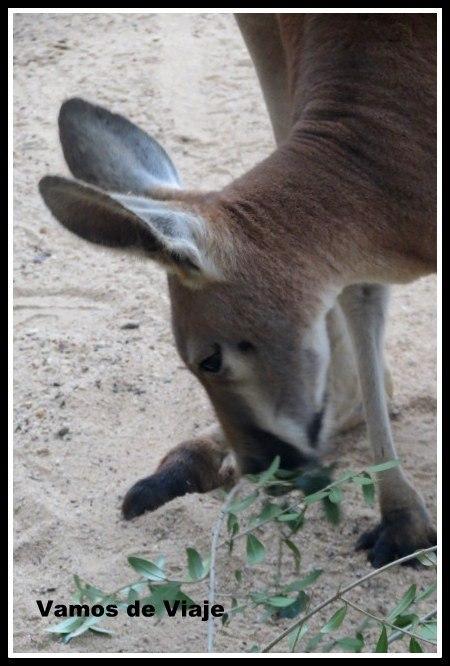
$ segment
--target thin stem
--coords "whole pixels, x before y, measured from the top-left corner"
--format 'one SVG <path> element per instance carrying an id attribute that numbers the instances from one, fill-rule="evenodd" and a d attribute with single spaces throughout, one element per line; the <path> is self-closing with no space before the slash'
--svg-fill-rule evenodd
<path id="1" fill-rule="evenodd" d="M 239 491 L 242 484 L 238 483 L 229 493 L 220 511 L 219 517 L 214 526 L 213 531 L 211 545 L 208 598 L 209 604 L 209 608 L 212 608 L 215 598 L 216 559 L 219 535 L 225 518 L 227 514 L 228 507 L 235 496 Z M 207 622 L 207 652 L 210 653 L 213 651 L 214 641 L 215 619 L 210 612 Z"/>
<path id="2" fill-rule="evenodd" d="M 429 548 L 420 550 L 389 563 L 373 571 L 361 578 L 355 581 L 344 588 L 339 590 L 318 605 L 301 619 L 295 622 L 288 628 L 271 641 L 264 647 L 261 652 L 268 652 L 296 628 L 302 623 L 330 604 L 339 599 L 346 593 L 365 582 L 395 566 L 414 559 L 423 554 L 436 551 L 438 547 L 434 546 Z"/>
<path id="3" fill-rule="evenodd" d="M 395 625 L 382 618 L 377 617 L 368 611 L 358 606 L 352 602 L 342 596 L 341 595 L 341 600 L 360 613 L 363 614 L 381 624 L 389 627 L 396 630 L 402 634 L 404 634 L 429 644 L 436 646 L 436 642 L 428 640 L 418 635 L 403 628 L 398 627 Z"/>

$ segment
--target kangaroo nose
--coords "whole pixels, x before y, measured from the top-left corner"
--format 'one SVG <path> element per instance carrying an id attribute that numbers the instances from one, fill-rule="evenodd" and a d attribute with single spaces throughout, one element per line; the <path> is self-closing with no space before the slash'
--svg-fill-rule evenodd
<path id="1" fill-rule="evenodd" d="M 245 468 L 247 473 L 258 473 L 266 469 L 271 463 L 276 456 L 280 456 L 280 467 L 287 470 L 294 469 L 306 466 L 318 461 L 315 456 L 308 455 L 296 448 L 292 445 L 287 443 L 272 433 L 257 427 L 248 428 L 247 437 L 249 444 L 246 448 Z"/>

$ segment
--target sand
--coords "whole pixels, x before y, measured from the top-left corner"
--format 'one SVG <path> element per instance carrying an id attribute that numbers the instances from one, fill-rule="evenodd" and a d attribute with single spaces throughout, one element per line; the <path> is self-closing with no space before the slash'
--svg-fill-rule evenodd
<path id="1" fill-rule="evenodd" d="M 105 624 L 116 633 L 111 637 L 87 634 L 65 645 L 43 631 L 53 620 L 40 618 L 35 600 L 51 598 L 60 603 L 69 603 L 74 573 L 110 591 L 134 579 L 125 559 L 130 553 L 145 552 L 152 558 L 164 553 L 172 572 L 184 567 L 186 545 L 208 553 L 210 533 L 222 502 L 217 495 L 189 495 L 133 522 L 124 524 L 119 513 L 121 496 L 134 481 L 151 472 L 165 451 L 213 421 L 205 394 L 177 357 L 169 324 L 169 303 L 164 272 L 152 264 L 138 263 L 77 240 L 58 225 L 38 196 L 37 181 L 47 173 L 67 174 L 58 143 L 56 120 L 59 106 L 66 97 L 81 96 L 125 114 L 155 136 L 171 154 L 187 186 L 206 188 L 220 187 L 268 154 L 273 146 L 269 123 L 250 60 L 231 15 L 19 14 L 15 16 L 14 204 L 15 354 L 14 362 L 15 506 L 15 651 L 20 652 L 193 652 L 206 650 L 206 626 L 197 620 L 114 619 Z M 435 517 L 436 383 L 436 280 L 432 277 L 393 290 L 387 347 L 395 384 L 395 438 L 403 461 Z M 334 591 L 338 585 L 371 571 L 364 554 L 353 552 L 356 535 L 376 522 L 376 510 L 365 506 L 358 491 L 347 492 L 345 518 L 337 530 L 313 517 L 296 539 L 303 556 L 302 570 L 320 567 L 326 571 L 315 587 L 314 603 Z M 384 614 L 413 581 L 423 585 L 433 579 L 432 572 L 416 572 L 402 568 L 374 581 L 353 597 L 375 613 Z M 217 633 L 216 651 L 242 651 L 271 639 L 286 625 L 282 622 L 265 624 L 260 611 L 248 613 Z M 339 470 L 363 468 L 371 458 L 363 427 L 335 441 L 329 459 L 337 461 Z M 269 552 L 268 563 L 249 576 L 257 587 L 272 573 L 275 553 Z M 230 568 L 223 553 L 218 566 L 219 590 L 234 589 L 224 570 Z M 271 527 L 260 538 L 269 542 L 274 535 Z M 138 329 L 121 328 L 130 321 L 138 324 Z M 199 588 L 198 598 L 205 597 L 205 587 Z M 349 615 L 350 626 L 355 626 L 356 616 Z M 234 566 L 240 561 L 237 548 Z"/>

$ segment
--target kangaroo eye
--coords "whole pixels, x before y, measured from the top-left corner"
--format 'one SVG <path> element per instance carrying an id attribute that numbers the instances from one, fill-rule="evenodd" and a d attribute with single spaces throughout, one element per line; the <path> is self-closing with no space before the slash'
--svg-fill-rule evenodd
<path id="1" fill-rule="evenodd" d="M 220 371 L 222 364 L 222 355 L 220 347 L 217 345 L 214 353 L 200 362 L 199 367 L 203 372 L 217 373 Z"/>
<path id="2" fill-rule="evenodd" d="M 240 351 L 244 353 L 252 351 L 255 349 L 254 345 L 250 342 L 246 340 L 241 340 L 243 341 L 239 342 L 237 346 L 239 350 Z"/>

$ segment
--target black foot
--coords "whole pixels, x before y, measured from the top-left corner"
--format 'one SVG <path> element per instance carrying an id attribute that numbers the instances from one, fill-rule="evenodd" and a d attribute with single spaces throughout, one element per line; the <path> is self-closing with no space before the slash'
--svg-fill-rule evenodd
<path id="1" fill-rule="evenodd" d="M 122 506 L 122 515 L 127 520 L 132 519 L 148 511 L 153 511 L 174 498 L 193 492 L 202 492 L 198 482 L 188 466 L 182 464 L 182 461 L 178 461 L 178 466 L 168 465 L 159 469 L 152 475 L 140 480 L 131 487 L 126 494 Z"/>
<path id="2" fill-rule="evenodd" d="M 390 562 L 410 554 L 418 550 L 436 545 L 436 532 L 430 523 L 427 513 L 421 508 L 415 511 L 405 510 L 393 511 L 382 519 L 381 523 L 373 529 L 362 534 L 356 545 L 356 550 L 367 550 L 370 562 L 376 569 Z M 416 568 L 420 564 L 416 558 L 403 563 Z"/>
<path id="3" fill-rule="evenodd" d="M 122 514 L 126 521 L 139 516 L 147 511 L 153 511 L 163 504 L 165 500 L 159 501 L 158 494 L 157 484 L 154 484 L 152 478 L 148 477 L 147 479 L 142 479 L 133 485 L 126 494 L 122 504 Z"/>

